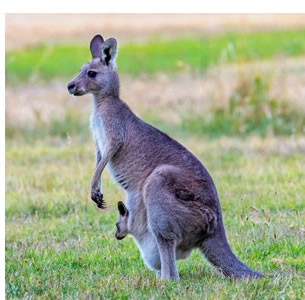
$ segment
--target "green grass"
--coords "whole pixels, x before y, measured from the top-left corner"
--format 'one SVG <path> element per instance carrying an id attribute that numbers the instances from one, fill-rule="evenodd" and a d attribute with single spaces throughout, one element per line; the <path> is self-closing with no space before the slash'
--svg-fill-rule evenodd
<path id="1" fill-rule="evenodd" d="M 104 193 L 108 206 L 106 211 L 99 211 L 89 199 L 90 180 L 94 167 L 94 145 L 90 142 L 77 143 L 73 132 L 70 140 L 49 138 L 27 142 L 21 139 L 8 139 L 6 143 L 6 298 L 33 297 L 54 298 L 151 299 L 304 299 L 304 283 L 305 251 L 304 243 L 305 223 L 305 204 L 304 200 L 305 180 L 304 168 L 305 156 L 301 150 L 293 149 L 286 155 L 266 147 L 266 140 L 259 140 L 254 144 L 249 140 L 239 141 L 219 139 L 212 141 L 195 138 L 181 140 L 204 162 L 214 179 L 220 196 L 228 238 L 233 249 L 239 258 L 258 271 L 275 275 L 255 282 L 231 281 L 217 274 L 196 251 L 188 260 L 178 261 L 181 283 L 162 282 L 144 266 L 139 253 L 131 238 L 120 241 L 114 239 L 117 201 L 121 200 L 123 195 L 106 172 L 103 176 Z M 274 140 L 281 147 L 285 146 L 285 140 Z"/>
<path id="2" fill-rule="evenodd" d="M 217 36 L 200 36 L 189 38 L 182 38 L 174 40 L 165 40 L 155 39 L 146 41 L 142 43 L 127 43 L 120 46 L 117 62 L 119 72 L 135 75 L 142 73 L 152 74 L 158 72 L 178 72 L 187 68 L 199 71 L 204 70 L 209 66 L 221 63 L 229 63 L 251 61 L 259 59 L 269 59 L 278 56 L 296 56 L 305 54 L 305 30 L 251 33 L 228 33 Z M 90 60 L 88 45 L 47 44 L 6 53 L 6 77 L 9 82 L 27 81 L 38 77 L 46 81 L 57 77 L 68 78 L 76 74 L 83 63 Z"/>

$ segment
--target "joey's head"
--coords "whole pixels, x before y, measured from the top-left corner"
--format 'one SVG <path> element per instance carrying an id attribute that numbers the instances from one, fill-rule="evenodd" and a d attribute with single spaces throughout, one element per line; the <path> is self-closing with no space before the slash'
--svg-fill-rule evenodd
<path id="1" fill-rule="evenodd" d="M 126 207 L 123 202 L 119 201 L 118 204 L 119 216 L 116 224 L 117 230 L 115 234 L 115 236 L 118 240 L 122 240 L 123 239 L 127 236 L 128 232 L 128 217 L 129 213 L 127 208 Z"/>
<path id="2" fill-rule="evenodd" d="M 90 51 L 92 56 L 92 60 L 82 66 L 78 75 L 70 82 L 69 82 L 67 87 L 69 93 L 75 96 L 81 96 L 87 94 L 93 94 L 101 97 L 114 96 L 119 97 L 119 80 L 116 68 L 115 60 L 117 52 L 117 42 L 115 38 L 110 38 L 105 41 L 101 35 L 95 35 L 90 43 Z"/>

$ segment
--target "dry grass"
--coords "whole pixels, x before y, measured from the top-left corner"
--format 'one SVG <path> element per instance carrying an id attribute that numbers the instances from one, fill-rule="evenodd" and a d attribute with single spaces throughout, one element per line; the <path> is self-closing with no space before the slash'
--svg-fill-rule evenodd
<path id="1" fill-rule="evenodd" d="M 163 74 L 153 78 L 145 76 L 138 78 L 127 76 L 121 76 L 121 96 L 131 107 L 138 114 L 157 111 L 160 119 L 176 125 L 180 120 L 181 112 L 190 111 L 205 113 L 213 105 L 219 107 L 227 106 L 232 94 L 238 85 L 258 74 L 263 78 L 270 82 L 270 96 L 276 99 L 284 99 L 301 109 L 305 109 L 305 58 L 279 59 L 273 61 L 225 66 L 214 68 L 203 74 L 186 73 L 174 76 Z M 71 97 L 66 91 L 66 82 L 58 81 L 47 84 L 37 84 L 14 86 L 8 86 L 6 90 L 6 124 L 21 126 L 36 121 L 46 123 L 50 120 L 64 115 L 67 110 L 74 109 L 84 116 L 89 114 L 91 103 L 91 97 L 87 96 L 80 99 Z"/>
<path id="2" fill-rule="evenodd" d="M 141 40 L 153 35 L 171 37 L 193 34 L 213 34 L 226 31 L 252 31 L 286 29 L 305 27 L 305 17 L 301 14 L 135 14 L 22 14 L 6 14 L 6 50 L 9 50 L 21 47 L 28 46 L 46 41 L 80 41 L 87 43 L 88 37 L 98 32 L 102 33 L 106 36 L 116 36 L 121 42 L 131 39 Z"/>

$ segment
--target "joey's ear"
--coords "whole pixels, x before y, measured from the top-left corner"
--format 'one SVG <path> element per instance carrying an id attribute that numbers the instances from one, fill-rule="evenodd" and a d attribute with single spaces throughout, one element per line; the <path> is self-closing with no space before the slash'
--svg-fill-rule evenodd
<path id="1" fill-rule="evenodd" d="M 103 43 L 102 48 L 102 54 L 101 58 L 103 62 L 104 61 L 107 66 L 110 66 L 114 68 L 116 67 L 115 62 L 115 60 L 117 52 L 117 42 L 115 38 L 109 38 Z"/>
<path id="2" fill-rule="evenodd" d="M 102 46 L 104 42 L 104 41 L 103 37 L 100 35 L 95 35 L 91 41 L 90 44 L 90 49 L 93 60 L 95 58 L 101 58 L 101 52 Z"/>
<path id="3" fill-rule="evenodd" d="M 128 216 L 128 211 L 126 207 L 122 201 L 119 201 L 118 204 L 118 209 L 121 216 Z"/>

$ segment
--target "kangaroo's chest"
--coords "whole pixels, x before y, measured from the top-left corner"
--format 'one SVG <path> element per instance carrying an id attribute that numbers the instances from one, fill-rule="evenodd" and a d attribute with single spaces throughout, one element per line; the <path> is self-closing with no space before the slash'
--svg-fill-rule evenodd
<path id="1" fill-rule="evenodd" d="M 90 124 L 93 138 L 97 145 L 100 151 L 102 156 L 104 155 L 105 147 L 105 146 L 107 142 L 107 136 L 105 131 L 105 127 L 103 123 L 103 119 L 93 110 L 90 120 Z M 119 163 L 119 165 L 115 164 L 112 160 L 108 162 L 107 167 L 108 170 L 116 182 L 121 185 L 124 189 L 128 189 L 127 177 L 128 177 L 124 169 Z"/>
<path id="2" fill-rule="evenodd" d="M 106 142 L 106 138 L 105 129 L 102 118 L 93 110 L 92 114 L 91 112 L 90 124 L 92 135 L 94 140 L 97 144 L 98 147 L 102 153 L 105 147 Z"/>

